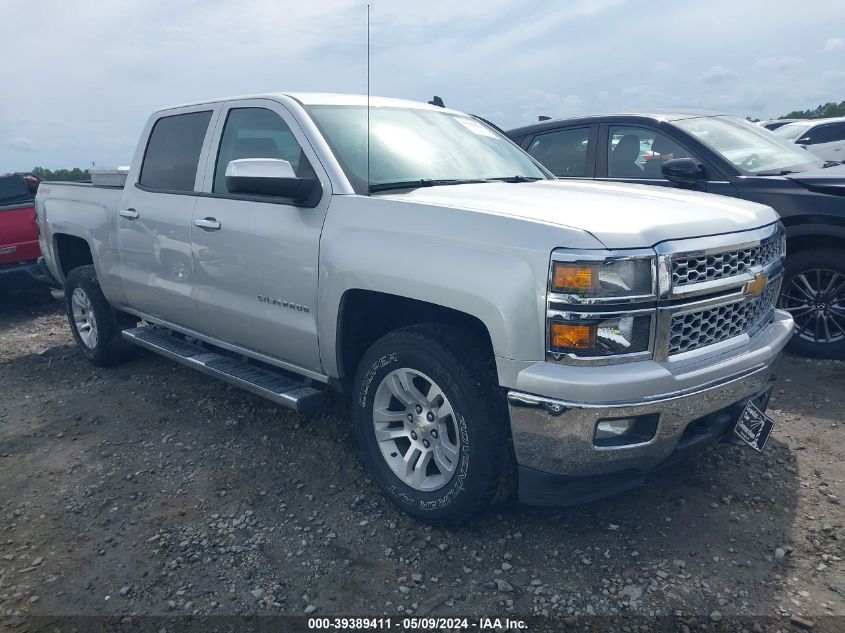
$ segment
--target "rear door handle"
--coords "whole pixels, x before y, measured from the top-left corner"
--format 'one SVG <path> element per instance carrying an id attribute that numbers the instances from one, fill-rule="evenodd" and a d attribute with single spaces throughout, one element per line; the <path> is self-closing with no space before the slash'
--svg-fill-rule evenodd
<path id="1" fill-rule="evenodd" d="M 123 209 L 119 211 L 119 215 L 124 218 L 132 220 L 139 218 L 139 212 L 133 208 L 129 208 L 127 209 Z"/>
<path id="2" fill-rule="evenodd" d="M 221 223 L 212 217 L 207 217 L 203 219 L 195 219 L 194 222 L 195 226 L 207 231 L 215 231 L 221 229 Z"/>

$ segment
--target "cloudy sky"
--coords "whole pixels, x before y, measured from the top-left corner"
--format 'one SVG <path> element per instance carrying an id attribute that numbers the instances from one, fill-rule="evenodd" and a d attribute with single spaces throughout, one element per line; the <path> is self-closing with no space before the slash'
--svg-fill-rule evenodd
<path id="1" fill-rule="evenodd" d="M 492 0 L 371 0 L 371 86 L 373 94 L 425 100 L 440 94 L 449 106 L 479 114 L 506 128 L 535 120 L 538 114 L 561 116 L 592 112 L 671 107 L 707 108 L 764 118 L 845 98 L 845 2 L 805 0 L 797 13 L 777 8 L 768 0 L 710 0 L 703 2 L 612 0 L 569 0 L 557 3 Z M 127 163 L 146 118 L 155 108 L 204 98 L 285 90 L 365 92 L 366 0 L 178 0 L 42 1 L 0 0 L 0 87 L 0 171 Z"/>

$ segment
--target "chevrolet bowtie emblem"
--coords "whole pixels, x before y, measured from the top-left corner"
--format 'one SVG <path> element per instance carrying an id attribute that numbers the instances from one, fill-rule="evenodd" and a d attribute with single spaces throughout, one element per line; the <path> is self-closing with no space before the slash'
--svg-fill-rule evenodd
<path id="1" fill-rule="evenodd" d="M 766 275 L 761 274 L 757 274 L 752 281 L 750 281 L 746 284 L 745 289 L 746 294 L 753 296 L 760 296 L 766 287 L 768 280 Z"/>

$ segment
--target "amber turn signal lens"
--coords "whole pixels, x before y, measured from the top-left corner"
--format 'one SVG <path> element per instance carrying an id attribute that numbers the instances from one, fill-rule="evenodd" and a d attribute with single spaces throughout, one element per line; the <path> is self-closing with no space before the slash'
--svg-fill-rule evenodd
<path id="1" fill-rule="evenodd" d="M 555 291 L 572 292 L 584 292 L 592 290 L 594 286 L 594 270 L 588 267 L 566 264 L 556 263 L 554 267 L 553 280 L 553 288 Z"/>
<path id="2" fill-rule="evenodd" d="M 595 348 L 596 338 L 597 326 L 593 325 L 572 325 L 560 323 L 552 323 L 551 328 L 551 339 L 552 348 L 563 349 L 586 350 Z"/>

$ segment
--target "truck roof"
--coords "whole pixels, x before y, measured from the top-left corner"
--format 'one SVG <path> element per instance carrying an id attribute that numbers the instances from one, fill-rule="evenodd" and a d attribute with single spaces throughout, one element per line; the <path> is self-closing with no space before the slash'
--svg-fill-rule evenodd
<path id="1" fill-rule="evenodd" d="M 335 93 L 299 92 L 274 92 L 268 93 L 200 100 L 167 107 L 156 111 L 162 112 L 174 109 L 192 106 L 217 103 L 225 101 L 252 99 L 266 99 L 277 100 L 281 98 L 290 98 L 305 106 L 318 105 L 337 105 L 364 106 L 368 103 L 368 95 Z M 424 102 L 371 95 L 369 99 L 370 107 L 397 107 L 423 109 L 456 114 L 465 114 L 459 111 L 432 105 Z"/>

